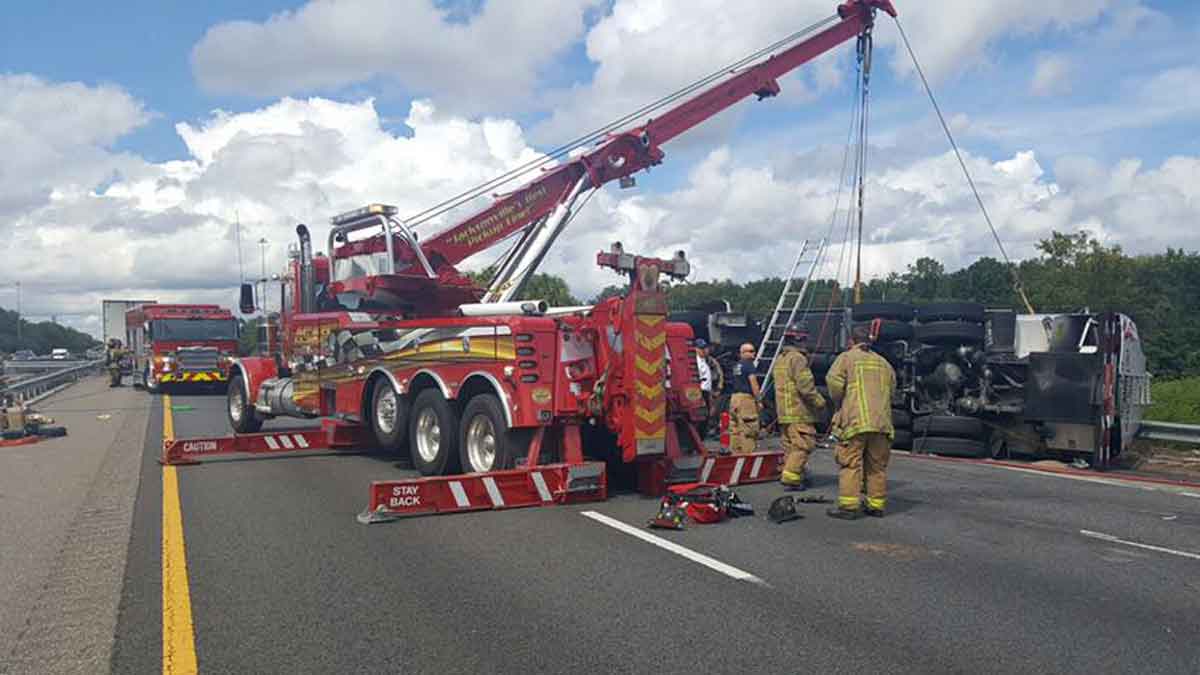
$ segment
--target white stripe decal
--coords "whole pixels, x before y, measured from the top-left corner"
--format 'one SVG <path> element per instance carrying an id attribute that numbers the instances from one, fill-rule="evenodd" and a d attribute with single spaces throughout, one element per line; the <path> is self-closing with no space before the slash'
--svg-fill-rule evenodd
<path id="1" fill-rule="evenodd" d="M 302 434 L 294 434 L 293 438 L 297 446 L 301 448 L 308 448 L 309 446 L 306 440 Z"/>
<path id="2" fill-rule="evenodd" d="M 734 485 L 738 484 L 740 474 L 744 465 L 744 457 L 739 457 L 736 462 L 730 478 L 728 482 L 729 485 Z"/>
<path id="3" fill-rule="evenodd" d="M 461 508 L 465 508 L 470 506 L 470 503 L 461 483 L 457 481 L 451 481 L 449 485 L 457 506 Z"/>
<path id="4" fill-rule="evenodd" d="M 279 446 L 274 437 L 272 436 L 265 436 L 264 440 L 269 449 L 274 450 L 278 450 Z"/>
<path id="5" fill-rule="evenodd" d="M 757 456 L 753 462 L 750 474 L 750 478 L 755 479 L 758 477 L 762 464 L 763 460 L 763 456 Z"/>
<path id="6" fill-rule="evenodd" d="M 291 439 L 287 434 L 279 435 L 279 440 L 283 447 L 287 449 L 294 449 L 294 445 Z"/>
<path id="7" fill-rule="evenodd" d="M 580 514 L 601 523 L 683 557 L 738 580 L 745 581 L 765 586 L 769 586 L 762 579 L 745 571 L 667 540 L 648 533 L 638 528 L 594 511 L 585 511 Z"/>
<path id="8" fill-rule="evenodd" d="M 707 482 L 712 469 L 715 463 L 715 459 L 707 458 L 703 466 L 700 477 L 700 482 Z"/>
<path id="9" fill-rule="evenodd" d="M 552 502 L 552 496 L 541 472 L 536 471 L 531 473 L 531 477 L 542 501 L 545 502 Z"/>
<path id="10" fill-rule="evenodd" d="M 492 502 L 495 507 L 503 507 L 505 504 L 503 497 L 493 477 L 483 477 L 482 480 Z"/>

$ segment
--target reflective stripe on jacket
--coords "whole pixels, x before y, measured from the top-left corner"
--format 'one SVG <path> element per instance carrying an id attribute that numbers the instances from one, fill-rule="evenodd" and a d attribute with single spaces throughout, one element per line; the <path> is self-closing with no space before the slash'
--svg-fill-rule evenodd
<path id="1" fill-rule="evenodd" d="M 825 407 L 825 400 L 816 389 L 813 376 L 808 363 L 807 355 L 802 351 L 794 347 L 786 346 L 772 366 L 772 376 L 774 380 L 775 401 L 778 419 L 781 424 L 814 424 L 817 420 L 816 411 Z"/>
<path id="2" fill-rule="evenodd" d="M 833 420 L 833 430 L 838 437 L 844 440 L 865 433 L 885 433 L 890 439 L 894 439 L 894 428 L 892 423 L 891 402 L 896 383 L 894 368 L 883 358 L 860 344 L 838 356 L 826 377 L 830 394 L 838 408 Z"/>

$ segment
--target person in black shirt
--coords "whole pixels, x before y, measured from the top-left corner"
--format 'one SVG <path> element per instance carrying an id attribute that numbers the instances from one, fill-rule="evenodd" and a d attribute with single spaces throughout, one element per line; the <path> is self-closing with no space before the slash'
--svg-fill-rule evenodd
<path id="1" fill-rule="evenodd" d="M 739 350 L 739 362 L 734 366 L 732 380 L 733 392 L 730 402 L 730 442 L 731 450 L 735 455 L 756 452 L 759 433 L 759 414 L 758 401 L 760 393 L 754 362 L 756 350 L 751 343 L 742 344 Z"/>

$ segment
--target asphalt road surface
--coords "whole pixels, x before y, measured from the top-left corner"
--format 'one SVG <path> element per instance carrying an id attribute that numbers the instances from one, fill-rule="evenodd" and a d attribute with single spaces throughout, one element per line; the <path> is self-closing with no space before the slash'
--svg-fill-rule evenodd
<path id="1" fill-rule="evenodd" d="M 889 517 L 847 523 L 826 518 L 823 505 L 803 505 L 804 519 L 776 526 L 759 516 L 653 535 L 684 548 L 669 551 L 618 528 L 622 523 L 642 533 L 656 502 L 625 492 L 604 503 L 426 517 L 374 525 L 357 524 L 370 481 L 414 475 L 394 460 L 358 454 L 223 461 L 179 467 L 176 474 L 186 561 L 185 584 L 197 665 L 202 672 L 973 672 L 1200 672 L 1200 492 L 1148 484 L 1109 484 L 972 464 L 894 456 Z M 111 665 L 115 672 L 146 673 L 187 663 L 175 651 L 164 661 L 163 643 L 182 644 L 179 634 L 164 635 L 164 595 L 173 626 L 181 627 L 177 590 L 164 594 L 164 471 L 156 462 L 163 431 L 162 399 L 156 399 L 148 422 Z M 222 396 L 175 396 L 172 420 L 176 438 L 226 434 Z M 817 493 L 835 495 L 834 466 L 826 452 L 816 458 Z M 762 513 L 779 488 L 761 484 L 737 490 Z"/>

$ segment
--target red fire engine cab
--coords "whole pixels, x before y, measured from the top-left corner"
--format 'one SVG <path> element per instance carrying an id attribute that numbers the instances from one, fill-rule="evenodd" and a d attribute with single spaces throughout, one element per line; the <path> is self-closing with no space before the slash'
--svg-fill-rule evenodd
<path id="1" fill-rule="evenodd" d="M 135 384 L 140 384 L 151 392 L 157 392 L 167 385 L 216 385 L 228 382 L 230 367 L 237 355 L 239 324 L 230 310 L 214 305 L 188 304 L 144 304 L 126 311 L 127 342 L 135 360 L 133 375 Z"/>
<path id="2" fill-rule="evenodd" d="M 425 476 L 490 472 L 555 460 L 569 464 L 580 462 L 585 454 L 637 464 L 642 488 L 658 482 L 704 452 L 696 425 L 704 413 L 690 326 L 668 322 L 664 277 L 682 281 L 691 269 L 682 251 L 667 260 L 629 254 L 618 244 L 597 256 L 597 263 L 628 278 L 629 292 L 588 307 L 548 308 L 543 301 L 516 299 L 570 219 L 581 195 L 615 181 L 629 186 L 635 173 L 660 163 L 666 155 L 660 146 L 746 97 L 770 98 L 780 91 L 778 78 L 849 39 L 869 42 L 877 9 L 896 15 L 890 0 L 848 0 L 831 17 L 794 38 L 794 45 L 727 73 L 689 98 L 670 96 L 642 127 L 598 135 L 595 147 L 543 168 L 539 176 L 458 224 L 420 242 L 412 228 L 427 218 L 402 220 L 394 207 L 376 204 L 333 218 L 325 256 L 313 254 L 308 228 L 301 224 L 285 277 L 278 335 L 270 356 L 242 358 L 232 366 L 227 409 L 231 426 L 242 435 L 258 431 L 264 421 L 275 417 L 324 418 L 332 436 L 343 431 L 385 451 L 408 451 L 416 468 Z M 487 289 L 478 287 L 455 267 L 469 256 L 511 240 Z M 246 314 L 255 310 L 250 286 L 243 286 L 241 308 Z"/>

